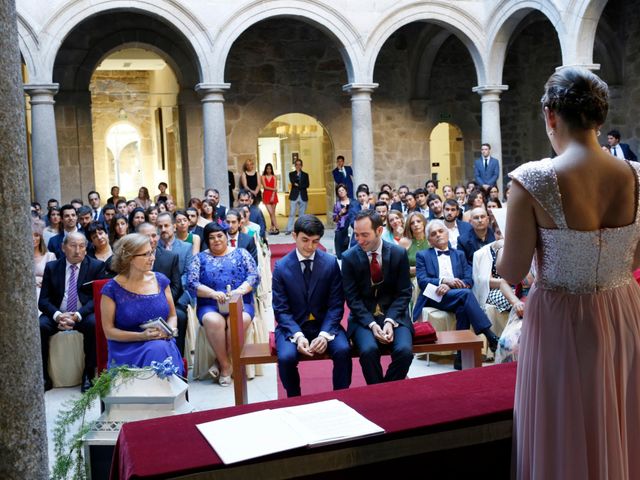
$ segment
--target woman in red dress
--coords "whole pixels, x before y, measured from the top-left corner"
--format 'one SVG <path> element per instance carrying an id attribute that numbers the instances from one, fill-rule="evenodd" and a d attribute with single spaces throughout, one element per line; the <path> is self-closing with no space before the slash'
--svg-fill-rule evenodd
<path id="1" fill-rule="evenodd" d="M 263 190 L 263 202 L 269 214 L 271 225 L 270 234 L 279 234 L 279 230 L 277 224 L 275 210 L 278 202 L 277 187 L 277 179 L 273 171 L 273 167 L 271 163 L 266 163 L 261 179 Z"/>

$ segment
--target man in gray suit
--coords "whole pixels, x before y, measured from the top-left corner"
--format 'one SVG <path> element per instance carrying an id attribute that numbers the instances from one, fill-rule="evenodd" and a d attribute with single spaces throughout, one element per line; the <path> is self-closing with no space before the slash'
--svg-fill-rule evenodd
<path id="1" fill-rule="evenodd" d="M 187 307 L 190 302 L 189 294 L 183 286 L 183 279 L 184 263 L 182 269 L 179 267 L 181 262 L 179 253 L 175 251 L 166 250 L 159 245 L 159 238 L 158 231 L 154 225 L 145 222 L 139 225 L 136 229 L 137 233 L 145 235 L 149 238 L 151 249 L 155 251 L 155 258 L 152 271 L 161 273 L 168 277 L 170 281 L 170 287 L 177 315 L 178 332 L 178 336 L 176 340 L 180 353 L 184 356 L 187 320 Z M 191 250 L 189 250 L 189 259 L 184 261 L 190 261 Z M 177 238 L 176 241 L 180 242 Z"/>

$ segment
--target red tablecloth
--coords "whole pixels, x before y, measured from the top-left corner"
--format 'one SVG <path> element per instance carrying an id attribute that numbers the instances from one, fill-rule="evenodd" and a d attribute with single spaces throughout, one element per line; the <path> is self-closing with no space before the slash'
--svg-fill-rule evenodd
<path id="1" fill-rule="evenodd" d="M 116 445 L 111 473 L 111 479 L 163 478 L 224 468 L 224 464 L 196 428 L 196 424 L 263 409 L 303 404 L 335 398 L 344 402 L 375 423 L 385 429 L 385 434 L 360 441 L 374 442 L 406 435 L 418 431 L 428 433 L 430 428 L 436 431 L 446 424 L 451 427 L 482 423 L 493 418 L 508 419 L 512 415 L 516 369 L 516 364 L 505 364 L 407 380 L 300 397 L 199 412 L 124 424 Z"/>

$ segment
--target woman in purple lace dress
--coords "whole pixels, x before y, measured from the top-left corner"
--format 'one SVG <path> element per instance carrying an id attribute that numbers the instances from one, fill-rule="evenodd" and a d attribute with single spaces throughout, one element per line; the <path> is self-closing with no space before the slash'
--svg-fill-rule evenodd
<path id="1" fill-rule="evenodd" d="M 157 328 L 141 329 L 140 325 L 154 318 L 161 317 L 176 331 L 177 319 L 168 278 L 162 274 L 151 271 L 155 257 L 147 237 L 139 234 L 128 234 L 116 243 L 111 268 L 119 274 L 103 287 L 101 303 L 102 326 L 108 342 L 108 365 L 129 365 L 135 367 L 149 366 L 153 361 L 163 362 L 167 357 L 171 357 L 174 365 L 179 368 L 179 373 L 183 375 L 183 362 L 173 336 Z"/>
<path id="2" fill-rule="evenodd" d="M 194 256 L 187 269 L 187 287 L 192 297 L 197 297 L 197 316 L 205 331 L 208 340 L 219 362 L 219 367 L 210 371 L 215 380 L 222 386 L 230 386 L 232 369 L 228 349 L 230 342 L 227 316 L 228 309 L 220 307 L 228 301 L 227 286 L 231 288 L 231 294 L 239 293 L 243 295 L 243 316 L 245 332 L 254 316 L 253 293 L 259 282 L 259 274 L 255 262 L 246 249 L 229 246 L 226 231 L 227 225 L 211 222 L 204 227 L 204 238 L 209 249 Z"/>

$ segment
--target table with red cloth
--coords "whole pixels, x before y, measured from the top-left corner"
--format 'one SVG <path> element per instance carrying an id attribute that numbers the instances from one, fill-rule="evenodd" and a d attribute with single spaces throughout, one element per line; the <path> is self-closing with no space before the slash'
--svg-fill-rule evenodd
<path id="1" fill-rule="evenodd" d="M 183 476 L 187 478 L 277 478 L 294 477 L 321 478 L 346 478 L 350 475 L 373 474 L 402 468 L 405 473 L 419 468 L 430 473 L 463 472 L 491 472 L 494 478 L 508 478 L 516 366 L 512 363 L 306 396 L 128 423 L 123 426 L 116 445 L 111 472 L 111 479 L 157 479 Z M 197 424 L 264 409 L 297 405 L 332 399 L 339 399 L 385 430 L 384 434 L 317 448 L 302 448 L 226 466 L 196 428 Z"/>

